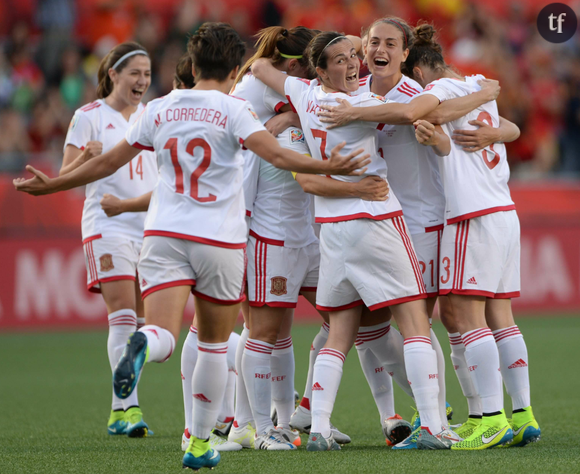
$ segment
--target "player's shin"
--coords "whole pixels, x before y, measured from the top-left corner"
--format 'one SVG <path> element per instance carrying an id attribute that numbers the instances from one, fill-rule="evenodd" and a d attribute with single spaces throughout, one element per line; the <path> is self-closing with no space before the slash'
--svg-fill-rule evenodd
<path id="1" fill-rule="evenodd" d="M 310 411 L 311 407 L 312 388 L 313 380 L 314 366 L 318 354 L 325 344 L 328 339 L 329 329 L 328 323 L 324 322 L 319 332 L 315 337 L 311 345 L 309 357 L 309 365 L 306 384 L 300 405 L 302 409 Z"/>
<path id="2" fill-rule="evenodd" d="M 198 352 L 197 328 L 191 326 L 183 346 L 181 357 L 181 373 L 183 397 L 184 402 L 185 424 L 185 428 L 191 431 L 193 395 L 192 390 L 192 379 L 195 368 L 197 362 Z"/>
<path id="3" fill-rule="evenodd" d="M 235 364 L 237 373 L 236 390 L 235 419 L 234 426 L 244 427 L 249 423 L 253 423 L 253 417 L 250 406 L 247 393 L 242 363 L 243 356 L 246 343 L 249 337 L 249 330 L 244 323 L 244 326 L 236 349 L 235 360 Z"/>
<path id="4" fill-rule="evenodd" d="M 476 390 L 470 375 L 465 357 L 465 347 L 461 338 L 461 334 L 457 332 L 458 333 L 449 333 L 449 337 L 451 350 L 451 360 L 462 391 L 467 400 L 468 406 L 468 411 L 470 416 L 477 416 L 481 417 L 482 413 L 481 400 Z"/>
<path id="5" fill-rule="evenodd" d="M 441 420 L 445 429 L 449 427 L 447 418 L 446 403 L 445 369 L 445 358 L 441 346 L 433 329 L 430 328 L 431 344 L 437 355 L 438 382 L 439 388 L 438 402 Z M 430 327 L 431 325 L 431 317 L 430 319 Z"/>
<path id="6" fill-rule="evenodd" d="M 288 429 L 290 428 L 290 419 L 294 410 L 295 403 L 294 390 L 294 381 L 295 365 L 292 338 L 288 337 L 277 341 L 272 353 L 271 363 L 272 377 L 272 399 L 276 408 L 278 419 L 278 426 Z"/>
<path id="7" fill-rule="evenodd" d="M 371 390 L 372 395 L 379 412 L 381 423 L 386 419 L 395 415 L 394 399 L 392 378 L 387 372 L 370 349 L 359 346 L 356 347 L 361 367 Z"/>

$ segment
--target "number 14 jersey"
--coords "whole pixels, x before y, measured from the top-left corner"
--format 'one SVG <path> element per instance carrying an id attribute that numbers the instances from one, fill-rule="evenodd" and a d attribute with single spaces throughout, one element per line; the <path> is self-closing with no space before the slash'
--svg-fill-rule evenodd
<path id="1" fill-rule="evenodd" d="M 128 143 L 137 148 L 156 151 L 159 165 L 159 181 L 153 193 L 145 225 L 145 236 L 154 235 L 184 239 L 227 248 L 244 248 L 246 244 L 245 208 L 242 187 L 242 170 L 243 160 L 239 151 L 241 143 L 254 133 L 265 130 L 249 102 L 217 91 L 175 90 L 164 97 L 151 101 L 140 118 L 128 131 L 126 137 Z"/>

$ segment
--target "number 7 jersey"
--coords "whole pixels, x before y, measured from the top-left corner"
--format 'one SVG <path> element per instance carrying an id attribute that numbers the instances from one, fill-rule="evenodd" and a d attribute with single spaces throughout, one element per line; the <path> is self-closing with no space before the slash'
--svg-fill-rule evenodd
<path id="1" fill-rule="evenodd" d="M 245 206 L 242 185 L 242 174 L 243 159 L 240 153 L 240 144 L 254 133 L 265 130 L 249 102 L 217 91 L 175 90 L 166 96 L 150 102 L 141 117 L 127 132 L 126 139 L 129 144 L 137 148 L 156 151 L 159 165 L 159 181 L 153 193 L 145 225 L 145 236 L 152 235 L 178 238 L 226 248 L 244 248 L 246 244 Z"/>

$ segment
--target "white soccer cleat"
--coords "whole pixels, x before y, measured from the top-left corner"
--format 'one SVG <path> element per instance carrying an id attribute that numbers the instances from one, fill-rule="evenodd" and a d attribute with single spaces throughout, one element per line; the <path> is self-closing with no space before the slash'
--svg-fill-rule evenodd
<path id="1" fill-rule="evenodd" d="M 407 438 L 412 432 L 412 428 L 410 423 L 402 419 L 403 418 L 397 414 L 382 421 L 383 432 L 385 436 L 387 445 L 394 446 Z"/>
<path id="2" fill-rule="evenodd" d="M 283 436 L 282 432 L 275 429 L 271 429 L 268 433 L 261 435 L 260 436 L 256 435 L 254 441 L 254 448 L 257 450 L 285 450 L 289 451 L 298 449 Z"/>
<path id="3" fill-rule="evenodd" d="M 298 430 L 299 432 L 309 434 L 311 426 L 311 412 L 303 407 L 302 406 L 298 406 L 292 416 L 291 415 L 290 424 L 291 428 Z"/>
<path id="4" fill-rule="evenodd" d="M 228 436 L 232 426 L 233 426 L 233 418 L 232 418 L 228 420 L 230 421 L 221 422 L 218 420 L 214 428 L 214 433 L 219 436 L 227 437 Z"/>
<path id="5" fill-rule="evenodd" d="M 222 437 L 218 436 L 212 432 L 209 438 L 210 443 L 210 447 L 216 451 L 222 452 L 229 451 L 238 451 L 242 449 L 241 445 L 235 442 L 230 441 Z M 182 451 L 186 451 L 190 441 L 189 433 L 186 429 L 182 436 L 182 441 L 181 445 Z"/>
<path id="6" fill-rule="evenodd" d="M 330 422 L 331 433 L 334 439 L 338 444 L 342 445 L 346 444 L 351 443 L 351 438 L 347 435 L 341 432 L 331 423 Z"/>
<path id="7" fill-rule="evenodd" d="M 420 449 L 427 450 L 450 449 L 452 445 L 464 440 L 453 431 L 449 429 L 445 429 L 433 436 L 427 429 L 421 429 L 419 437 L 417 441 L 417 448 Z"/>
<path id="8" fill-rule="evenodd" d="M 287 429 L 280 427 L 276 427 L 276 430 L 280 432 L 287 440 L 295 446 L 297 447 L 301 446 L 301 442 L 300 433 L 298 430 Z"/>
<path id="9" fill-rule="evenodd" d="M 240 445 L 244 448 L 248 448 L 250 449 L 254 448 L 255 428 L 249 423 L 241 427 L 237 426 L 237 422 L 234 422 L 232 427 L 228 436 L 228 441 L 236 443 Z"/>

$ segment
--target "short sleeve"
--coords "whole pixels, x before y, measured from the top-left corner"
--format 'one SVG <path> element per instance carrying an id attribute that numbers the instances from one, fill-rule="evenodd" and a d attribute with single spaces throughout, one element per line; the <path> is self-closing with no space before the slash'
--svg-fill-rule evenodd
<path id="1" fill-rule="evenodd" d="M 285 94 L 288 101 L 292 108 L 295 113 L 297 113 L 296 106 L 300 101 L 302 95 L 310 86 L 310 81 L 304 79 L 288 76 L 284 84 Z"/>
<path id="2" fill-rule="evenodd" d="M 421 94 L 417 95 L 419 96 L 428 94 L 433 95 L 438 98 L 440 102 L 454 98 L 448 88 L 443 86 L 438 80 L 427 85 Z"/>
<path id="3" fill-rule="evenodd" d="M 72 145 L 82 150 L 86 145 L 90 141 L 93 139 L 93 125 L 87 115 L 79 110 L 77 110 L 70 123 L 64 146 L 65 150 L 68 144 Z"/>
<path id="4" fill-rule="evenodd" d="M 140 116 L 127 132 L 125 137 L 129 145 L 133 146 L 133 147 L 149 151 L 155 151 L 153 146 L 154 136 L 154 124 L 150 116 L 151 107 L 145 107 Z"/>
<path id="5" fill-rule="evenodd" d="M 264 94 L 264 103 L 267 108 L 274 111 L 274 112 L 278 113 L 281 108 L 288 103 L 288 99 L 282 96 L 269 87 L 266 87 Z"/>
<path id="6" fill-rule="evenodd" d="M 238 113 L 233 122 L 233 127 L 232 129 L 235 136 L 242 144 L 247 138 L 254 133 L 267 130 L 262 124 L 257 114 L 253 109 L 249 101 L 244 101 L 241 109 Z"/>

